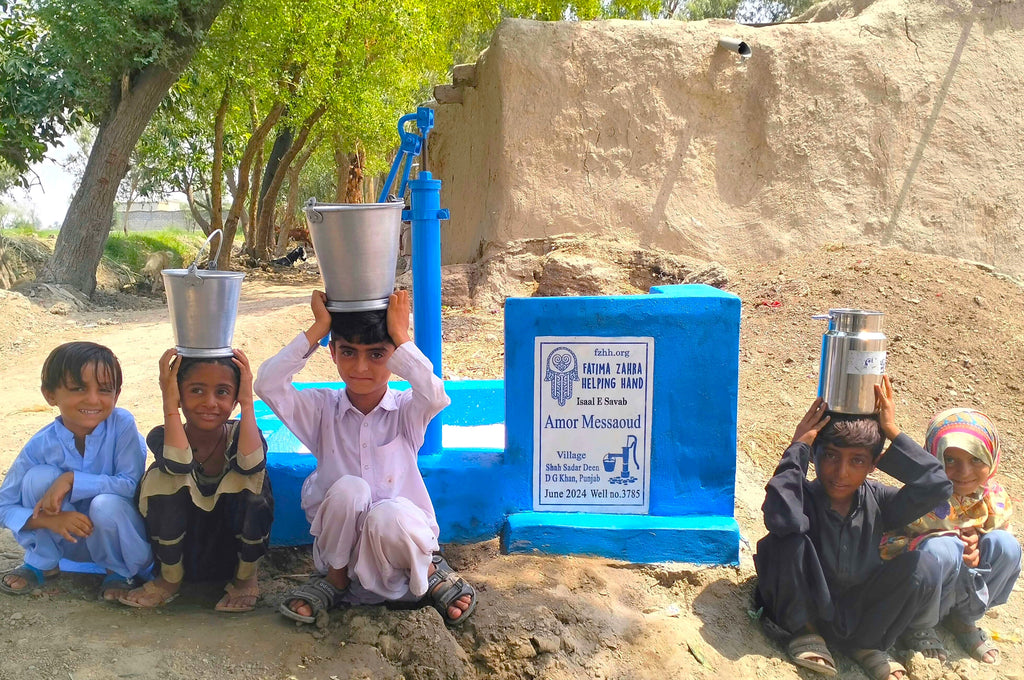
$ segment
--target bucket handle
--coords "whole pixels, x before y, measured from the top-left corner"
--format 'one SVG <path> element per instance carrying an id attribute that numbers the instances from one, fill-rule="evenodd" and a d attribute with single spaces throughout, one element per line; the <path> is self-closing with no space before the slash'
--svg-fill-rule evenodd
<path id="1" fill-rule="evenodd" d="M 831 320 L 831 314 L 824 314 L 818 313 L 820 314 L 815 314 L 811 316 L 812 320 Z"/>
<path id="2" fill-rule="evenodd" d="M 307 219 L 312 223 L 319 223 L 323 222 L 323 214 L 315 209 L 318 200 L 314 197 L 310 197 L 305 204 Z"/>
<path id="3" fill-rule="evenodd" d="M 218 248 L 215 256 L 207 268 L 209 270 L 216 270 L 223 245 L 223 231 L 218 228 L 211 232 L 204 243 L 200 248 L 194 260 L 190 265 L 184 278 L 189 285 L 202 285 L 203 279 L 197 274 L 199 257 L 202 252 L 210 243 L 214 236 L 219 236 Z"/>

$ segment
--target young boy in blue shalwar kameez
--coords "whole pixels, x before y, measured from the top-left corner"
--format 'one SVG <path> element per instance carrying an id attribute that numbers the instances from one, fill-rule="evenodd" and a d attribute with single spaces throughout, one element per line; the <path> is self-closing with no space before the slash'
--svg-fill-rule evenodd
<path id="1" fill-rule="evenodd" d="M 104 600 L 114 600 L 135 585 L 134 577 L 150 568 L 152 556 L 142 519 L 135 506 L 134 495 L 145 466 L 145 443 L 130 412 L 115 407 L 122 383 L 121 366 L 108 348 L 90 342 L 71 342 L 52 350 L 43 366 L 41 391 L 49 404 L 58 407 L 61 415 L 31 438 L 11 465 L 0 489 L 0 525 L 9 528 L 25 551 L 24 564 L 0 576 L 0 590 L 9 594 L 22 595 L 42 586 L 46 578 L 59 574 L 58 563 L 63 557 L 78 562 L 93 562 L 107 571 L 99 593 Z"/>

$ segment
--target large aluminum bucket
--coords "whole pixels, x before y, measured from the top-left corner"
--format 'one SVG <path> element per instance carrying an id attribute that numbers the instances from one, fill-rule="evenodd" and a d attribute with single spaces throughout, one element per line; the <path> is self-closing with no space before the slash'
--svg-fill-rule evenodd
<path id="1" fill-rule="evenodd" d="M 833 309 L 826 315 L 818 315 L 813 318 L 830 320 L 828 329 L 823 336 L 818 395 L 823 398 L 831 411 L 847 414 L 870 414 L 874 412 L 875 403 L 874 386 L 881 383 L 886 367 L 887 351 L 887 340 L 882 330 L 884 316 L 883 312 L 853 309 Z"/>
<path id="2" fill-rule="evenodd" d="M 180 356 L 208 358 L 233 356 L 232 342 L 242 281 L 246 274 L 237 272 L 198 269 L 195 260 L 188 269 L 166 269 L 162 272 L 177 350 Z M 216 230 L 207 240 L 207 244 L 220 231 Z"/>
<path id="3" fill-rule="evenodd" d="M 311 198 L 306 204 L 305 213 L 328 301 L 327 308 L 332 311 L 347 312 L 383 309 L 387 307 L 389 297 L 393 291 L 401 225 L 402 203 L 322 204 Z"/>

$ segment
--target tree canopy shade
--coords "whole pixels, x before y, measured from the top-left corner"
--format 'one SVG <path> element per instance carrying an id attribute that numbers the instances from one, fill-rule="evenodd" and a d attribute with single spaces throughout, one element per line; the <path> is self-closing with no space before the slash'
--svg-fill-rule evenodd
<path id="1" fill-rule="evenodd" d="M 226 0 L 0 0 L 0 27 L 5 38 L 0 54 L 6 96 L 0 104 L 0 159 L 17 171 L 26 167 L 66 128 L 84 120 L 97 125 L 97 135 L 82 179 L 66 216 L 45 277 L 93 293 L 95 273 L 109 231 L 115 197 L 131 162 L 134 169 L 125 196 L 156 192 L 160 186 L 185 191 L 198 222 L 206 229 L 223 226 L 230 242 L 237 224 L 247 225 L 246 244 L 251 257 L 264 258 L 272 244 L 276 201 L 286 182 L 291 186 L 315 149 L 333 160 L 336 178 L 342 178 L 341 163 L 352 164 L 347 184 L 359 191 L 365 157 L 369 166 L 383 166 L 395 143 L 395 121 L 427 96 L 429 83 L 439 81 L 452 63 L 475 54 L 503 16 L 561 19 L 739 16 L 748 9 L 768 19 L 807 4 L 809 0 L 407 0 L 397 4 L 360 0 L 245 0 L 228 4 Z M 136 144 L 172 86 L 173 91 L 146 141 Z M 225 182 L 232 196 L 230 211 L 221 214 Z M 198 210 L 197 194 L 207 194 L 208 218 Z M 314 157 L 309 168 L 324 168 Z"/>
<path id="2" fill-rule="evenodd" d="M 76 107 L 99 127 L 82 180 L 72 200 L 45 275 L 48 280 L 72 286 L 91 296 L 96 284 L 95 275 L 109 231 L 117 189 L 127 170 L 130 154 L 160 102 L 188 64 L 226 0 L 32 0 L 50 49 L 63 57 L 60 66 L 74 88 Z"/>
<path id="3" fill-rule="evenodd" d="M 10 180 L 4 184 L 17 182 L 28 170 L 30 165 L 41 160 L 48 147 L 59 143 L 59 137 L 78 122 L 74 101 L 74 85 L 60 64 L 52 45 L 44 39 L 42 28 L 25 3 L 0 1 L 0 160 L 6 167 L 4 174 Z"/>

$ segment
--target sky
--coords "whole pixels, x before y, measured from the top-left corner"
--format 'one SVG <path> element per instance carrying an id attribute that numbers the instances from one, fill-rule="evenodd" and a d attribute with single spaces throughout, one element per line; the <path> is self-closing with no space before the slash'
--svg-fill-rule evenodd
<path id="1" fill-rule="evenodd" d="M 27 191 L 20 188 L 13 188 L 2 199 L 5 204 L 17 206 L 30 218 L 34 216 L 38 226 L 44 229 L 58 229 L 62 223 L 74 191 L 74 177 L 61 167 L 79 148 L 73 137 L 65 137 L 63 146 L 49 149 L 43 161 L 32 166 L 32 170 L 29 175 L 32 185 Z"/>

